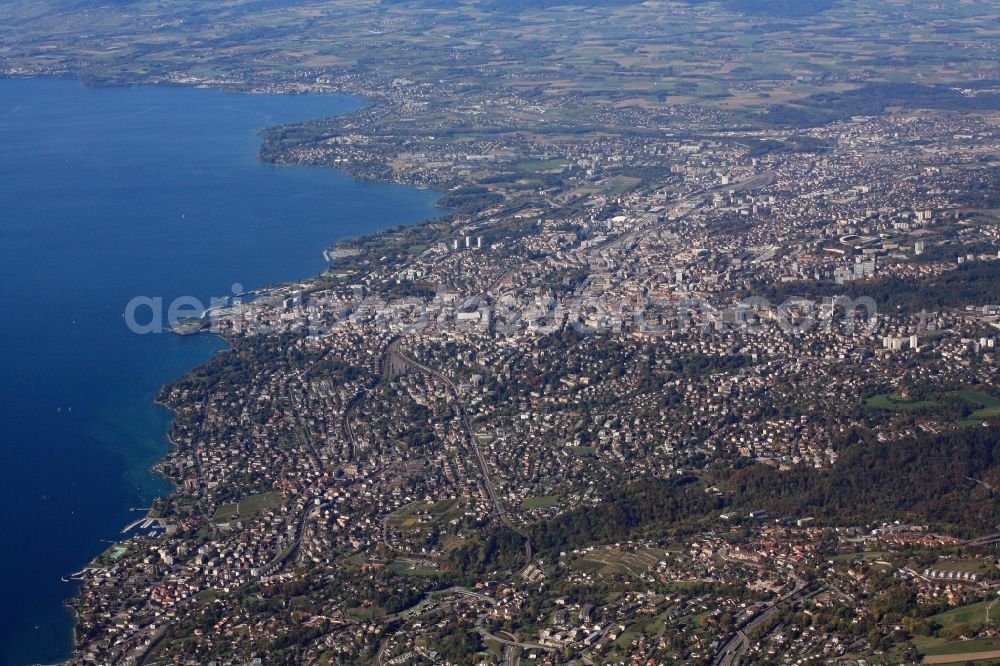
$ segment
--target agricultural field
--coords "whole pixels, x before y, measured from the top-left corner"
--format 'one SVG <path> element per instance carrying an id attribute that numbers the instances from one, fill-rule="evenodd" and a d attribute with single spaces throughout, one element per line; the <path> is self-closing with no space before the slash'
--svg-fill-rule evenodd
<path id="1" fill-rule="evenodd" d="M 641 548 L 634 552 L 605 547 L 595 549 L 576 560 L 572 566 L 579 570 L 603 576 L 621 575 L 630 576 L 638 576 L 645 573 L 651 568 L 655 567 L 668 554 L 664 550 L 653 548 Z"/>
<path id="2" fill-rule="evenodd" d="M 914 636 L 913 643 L 924 657 L 942 657 L 952 655 L 962 655 L 955 660 L 961 662 L 968 660 L 977 661 L 976 657 L 965 657 L 966 654 L 1000 651 L 1000 639 L 948 640 L 941 636 Z M 985 623 L 988 609 L 991 623 L 995 621 L 995 612 L 1000 610 L 1000 605 L 993 599 L 947 610 L 931 618 L 942 629 L 938 632 L 942 634 L 955 627 L 967 626 L 971 631 L 977 631 Z M 950 663 L 942 659 L 925 663 Z"/>
<path id="3" fill-rule="evenodd" d="M 447 81 L 488 91 L 505 89 L 553 100 L 569 95 L 589 106 L 659 112 L 679 104 L 698 104 L 752 120 L 780 104 L 804 104 L 798 111 L 809 114 L 811 95 L 855 91 L 865 82 L 917 81 L 930 86 L 966 80 L 994 65 L 996 31 L 990 29 L 1000 18 L 996 4 L 981 0 L 927 5 L 919 21 L 907 20 L 908 4 L 902 1 L 854 0 L 850 2 L 792 3 L 765 9 L 770 3 L 712 2 L 640 2 L 597 6 L 571 0 L 557 6 L 500 8 L 493 2 L 462 0 L 446 3 L 354 1 L 326 5 L 296 1 L 263 8 L 259 3 L 227 2 L 208 6 L 188 0 L 166 4 L 142 0 L 95 14 L 87 2 L 68 2 L 61 13 L 46 13 L 27 0 L 14 0 L 0 6 L 0 25 L 10 26 L 3 55 L 18 71 L 67 72 L 103 82 L 176 81 L 248 86 L 281 79 L 301 70 L 338 73 L 354 71 L 372 59 L 401 79 L 417 82 Z M 431 105 L 418 120 L 427 124 L 471 128 L 464 111 Z M 592 115 L 576 103 L 552 108 L 533 124 L 554 124 Z M 529 172 L 559 171 L 564 165 L 541 160 L 520 165 Z M 945 47 L 958 39 L 964 44 L 960 52 Z"/>
<path id="4" fill-rule="evenodd" d="M 933 617 L 935 622 L 945 628 L 961 624 L 967 625 L 973 629 L 977 629 L 983 625 L 986 615 L 986 609 L 994 603 L 994 599 L 952 609 L 951 609 Z"/>
<path id="5" fill-rule="evenodd" d="M 953 656 L 956 663 L 963 663 L 969 659 L 968 655 L 987 653 L 997 653 L 993 656 L 1000 660 L 1000 639 L 977 639 L 975 640 L 962 640 L 929 644 L 924 647 L 918 648 L 925 657 L 934 657 Z M 924 663 L 954 663 L 946 660 L 932 660 Z"/>

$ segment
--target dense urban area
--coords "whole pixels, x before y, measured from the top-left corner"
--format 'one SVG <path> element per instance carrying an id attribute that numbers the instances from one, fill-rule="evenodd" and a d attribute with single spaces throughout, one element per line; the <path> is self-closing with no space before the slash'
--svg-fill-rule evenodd
<path id="1" fill-rule="evenodd" d="M 0 74 L 74 76 L 96 85 L 171 83 L 253 92 L 362 94 L 370 103 L 357 113 L 262 131 L 261 160 L 336 168 L 359 178 L 408 184 L 440 191 L 440 218 L 327 247 L 325 273 L 226 300 L 176 332 L 214 331 L 231 347 L 163 389 L 158 400 L 176 414 L 161 472 L 177 486 L 77 575 L 75 664 L 891 664 L 1000 663 L 1000 357 L 1000 9 L 992 2 L 931 3 L 906 0 L 520 2 L 516 0 L 414 0 L 43 3 L 14 0 L 0 7 Z"/>

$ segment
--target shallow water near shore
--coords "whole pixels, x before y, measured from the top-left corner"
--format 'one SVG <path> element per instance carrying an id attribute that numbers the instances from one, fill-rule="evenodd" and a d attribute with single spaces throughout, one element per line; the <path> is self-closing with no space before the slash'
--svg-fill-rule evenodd
<path id="1" fill-rule="evenodd" d="M 361 107 L 363 101 L 353 97 L 248 95 L 170 86 L 92 89 L 74 81 L 41 79 L 0 80 L 0 281 L 0 516 L 0 666 L 58 661 L 70 654 L 72 619 L 63 604 L 77 589 L 59 579 L 80 569 L 138 516 L 130 511 L 171 490 L 168 483 L 148 470 L 166 453 L 170 414 L 152 404 L 158 387 L 202 363 L 224 346 L 213 336 L 138 335 L 129 331 L 122 314 L 134 296 L 208 299 L 230 295 L 234 282 L 249 288 L 309 276 L 323 269 L 322 250 L 335 240 L 435 216 L 435 193 L 406 187 L 358 182 L 333 170 L 262 165 L 257 159 L 259 128 L 344 113 Z"/>

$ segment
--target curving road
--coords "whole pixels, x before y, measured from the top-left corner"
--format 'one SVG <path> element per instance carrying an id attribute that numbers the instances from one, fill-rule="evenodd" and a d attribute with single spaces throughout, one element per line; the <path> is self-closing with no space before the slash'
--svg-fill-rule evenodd
<path id="1" fill-rule="evenodd" d="M 507 526 L 514 530 L 512 522 L 504 510 L 488 472 L 486 460 L 476 442 L 457 388 L 450 378 L 442 373 L 423 364 L 409 356 L 397 347 L 396 353 L 408 363 L 424 371 L 437 377 L 447 384 L 454 394 L 457 414 L 460 418 L 466 431 L 469 442 L 474 451 L 491 503 L 498 518 Z"/>

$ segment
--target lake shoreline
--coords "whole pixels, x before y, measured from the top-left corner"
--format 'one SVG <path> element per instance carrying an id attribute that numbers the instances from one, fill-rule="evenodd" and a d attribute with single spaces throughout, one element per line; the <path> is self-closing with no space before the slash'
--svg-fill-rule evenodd
<path id="1" fill-rule="evenodd" d="M 188 367 L 185 371 L 161 383 L 154 399 L 148 405 L 148 409 L 164 408 L 170 413 L 165 422 L 166 428 L 154 437 L 162 440 L 165 445 L 164 451 L 157 448 L 157 461 L 145 468 L 147 472 L 168 483 L 171 489 L 165 497 L 172 497 L 180 487 L 176 479 L 172 479 L 162 472 L 162 465 L 176 445 L 170 436 L 178 413 L 163 403 L 158 397 L 164 386 L 183 379 L 187 375 L 196 371 L 220 352 L 225 352 L 225 349 L 214 349 L 209 356 Z M 446 210 L 432 203 L 426 213 L 419 212 L 426 204 L 422 204 L 418 207 L 412 207 L 397 219 L 388 217 L 377 222 L 378 228 L 364 230 L 360 233 L 349 233 L 345 236 L 341 235 L 343 230 L 336 227 L 331 228 L 326 246 L 345 238 L 360 237 L 369 237 L 379 233 L 388 228 L 401 224 L 409 225 L 426 223 L 438 218 Z M 79 634 L 80 618 L 79 609 L 76 604 L 80 597 L 80 587 L 60 604 L 71 619 L 69 630 L 69 653 L 54 660 L 48 659 L 32 660 L 38 662 L 63 663 L 76 657 L 81 638 Z M 296 121 L 259 125 L 254 132 L 256 147 L 253 158 L 258 166 L 271 166 L 260 158 L 260 148 L 263 142 L 264 133 L 269 129 Z M 57 80 L 76 85 L 81 83 L 85 87 L 89 87 L 88 83 L 78 78 L 68 77 L 31 77 L 6 76 L 0 78 L 6 81 Z M 367 107 L 371 100 L 361 98 L 362 104 L 338 113 L 323 115 L 309 115 L 306 120 L 350 114 Z M 310 95 L 260 95 L 242 91 L 252 97 L 284 98 L 311 97 L 318 99 L 333 97 L 325 93 Z M 133 85 L 124 86 L 131 89 L 160 88 L 161 85 L 138 83 Z M 264 278 L 261 283 L 271 285 L 282 285 L 294 280 L 285 278 L 275 281 Z M 100 553 L 86 559 L 82 566 L 89 566 L 99 559 L 106 549 L 102 549 Z M 334 97 L 336 103 L 342 104 L 346 101 L 358 101 L 358 97 L 352 95 L 350 98 L 342 97 Z M 356 184 L 362 180 L 331 168 L 328 173 L 336 173 L 351 179 Z M 197 87 L 175 84 L 165 84 L 172 88 L 193 90 Z M 324 245 L 313 245 L 313 251 L 317 256 L 321 254 Z M 214 337 L 228 346 L 229 342 L 224 337 L 212 334 Z M 415 203 L 422 198 L 405 195 Z M 405 190 L 416 192 L 417 188 L 408 185 Z M 440 192 L 434 192 L 435 200 L 440 200 Z M 107 90 L 114 90 L 123 86 L 109 86 Z M 233 92 L 217 89 L 213 92 L 224 93 Z M 183 362 L 178 358 L 173 358 L 173 363 Z M 185 357 L 189 355 L 190 349 L 186 347 Z M 114 359 L 107 358 L 107 362 L 114 363 Z M 307 269 L 304 273 L 313 276 Z M 46 650 L 52 652 L 51 647 Z"/>
<path id="2" fill-rule="evenodd" d="M 226 347 L 215 352 L 203 363 L 192 368 L 186 373 L 162 385 L 152 404 L 170 412 L 169 428 L 164 436 L 168 443 L 168 448 L 161 459 L 149 470 L 172 485 L 172 490 L 166 499 L 176 494 L 182 486 L 176 480 L 163 473 L 161 466 L 177 446 L 172 436 L 174 423 L 179 411 L 165 402 L 159 397 L 164 388 L 177 381 L 181 381 L 202 367 L 216 356 L 232 351 L 232 340 L 217 332 L 202 329 L 193 333 L 195 335 L 210 335 L 224 343 Z M 66 601 L 65 605 L 74 618 L 72 631 L 73 649 L 70 659 L 77 653 L 78 645 L 79 611 L 73 604 L 79 597 L 79 591 Z M 310 168 L 329 169 L 350 177 L 359 182 L 369 182 L 378 184 L 401 185 L 398 183 L 362 178 L 356 175 L 329 166 L 310 166 Z M 258 150 L 257 160 L 264 165 L 281 167 L 286 166 L 303 166 L 264 160 L 262 153 Z M 443 212 L 448 210 L 439 204 L 444 195 L 442 192 L 428 188 L 418 188 L 412 185 L 402 185 L 416 189 L 427 189 L 439 196 L 433 205 Z M 282 125 L 260 128 L 257 132 L 262 148 L 265 144 L 266 133 Z M 359 108 L 339 115 L 346 116 L 370 108 L 372 104 L 369 98 L 361 97 L 366 103 Z M 256 292 L 283 286 L 289 283 L 278 283 L 255 288 Z M 127 87 L 150 85 L 174 85 L 181 88 L 190 87 L 183 84 L 152 84 L 136 83 Z M 432 222 L 440 216 L 413 223 L 417 225 Z M 274 94 L 248 91 L 240 91 L 235 94 Z M 90 560 L 87 566 L 96 563 L 103 552 Z M 378 235 L 381 230 L 359 238 L 368 238 Z M 156 645 L 151 645 L 147 649 L 147 653 Z M 112 85 L 107 88 L 116 88 L 121 86 Z M 310 93 L 288 93 L 291 94 L 312 94 Z M 179 335 L 175 331 L 169 335 Z M 314 93 L 321 96 L 327 93 Z"/>

